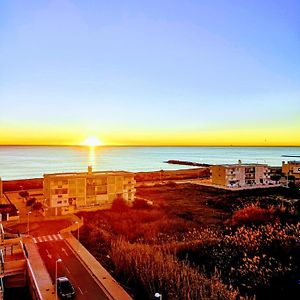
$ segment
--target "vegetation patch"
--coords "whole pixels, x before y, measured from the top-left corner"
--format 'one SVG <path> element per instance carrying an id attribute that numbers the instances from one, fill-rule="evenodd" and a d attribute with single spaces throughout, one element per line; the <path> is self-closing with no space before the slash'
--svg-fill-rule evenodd
<path id="1" fill-rule="evenodd" d="M 122 208 L 122 204 L 110 210 L 93 212 L 94 213 L 82 212 L 79 215 L 84 217 L 84 225 L 80 230 L 81 241 L 127 290 L 136 299 L 153 299 L 154 292 L 162 293 L 164 299 L 196 299 L 296 299 L 299 294 L 300 264 L 300 226 L 298 212 L 290 208 L 291 198 L 283 189 L 268 190 L 231 192 L 187 184 L 174 185 L 168 184 L 159 186 L 138 188 L 137 195 L 144 202 L 130 208 Z M 152 201 L 152 206 L 144 206 L 145 200 Z"/>

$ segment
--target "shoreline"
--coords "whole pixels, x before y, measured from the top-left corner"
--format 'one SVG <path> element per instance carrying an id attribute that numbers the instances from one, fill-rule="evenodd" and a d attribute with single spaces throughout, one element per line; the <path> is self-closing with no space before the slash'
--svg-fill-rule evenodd
<path id="1" fill-rule="evenodd" d="M 206 178 L 210 176 L 210 172 L 209 168 L 205 168 L 201 167 L 201 168 L 180 169 L 174 170 L 162 170 L 143 172 L 131 172 L 135 174 L 135 178 L 137 182 L 165 181 L 174 180 L 189 179 L 202 178 Z M 3 192 L 22 190 L 33 189 L 43 189 L 43 177 L 38 177 L 36 178 L 13 179 L 11 180 L 2 180 L 3 188 Z"/>

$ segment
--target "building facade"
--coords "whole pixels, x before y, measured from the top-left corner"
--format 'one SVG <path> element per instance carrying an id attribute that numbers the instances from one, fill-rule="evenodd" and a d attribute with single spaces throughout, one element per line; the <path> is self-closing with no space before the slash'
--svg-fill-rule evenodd
<path id="1" fill-rule="evenodd" d="M 0 176 L 0 203 L 2 203 L 3 187 L 2 180 Z"/>
<path id="2" fill-rule="evenodd" d="M 44 179 L 43 186 L 46 206 L 56 215 L 72 213 L 76 210 L 80 210 L 88 208 L 110 208 L 115 198 L 121 197 L 126 201 L 129 206 L 133 203 L 135 194 L 135 181 L 133 173 L 120 171 L 121 172 L 93 172 L 90 166 L 88 172 L 76 173 L 66 173 L 44 174 Z"/>
<path id="3" fill-rule="evenodd" d="M 286 176 L 295 176 L 293 177 L 297 180 L 300 180 L 300 161 L 288 161 L 286 164 L 284 160 L 282 163 L 282 173 Z"/>
<path id="4" fill-rule="evenodd" d="M 270 171 L 268 165 L 264 164 L 243 164 L 239 162 L 238 164 L 215 165 L 211 167 L 211 174 L 212 184 L 219 185 L 227 187 L 246 187 L 258 185 L 268 185 L 270 182 Z"/>

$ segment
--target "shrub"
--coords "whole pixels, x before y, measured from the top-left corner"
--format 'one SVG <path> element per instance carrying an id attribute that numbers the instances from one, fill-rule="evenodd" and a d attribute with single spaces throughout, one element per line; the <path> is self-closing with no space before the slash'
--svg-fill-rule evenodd
<path id="1" fill-rule="evenodd" d="M 32 205 L 32 209 L 36 210 L 40 210 L 43 206 L 41 202 L 36 202 Z"/>
<path id="2" fill-rule="evenodd" d="M 20 191 L 19 194 L 20 197 L 25 198 L 29 197 L 29 195 L 28 191 Z"/>
<path id="3" fill-rule="evenodd" d="M 271 208 L 266 208 L 268 209 L 258 207 L 254 205 L 235 211 L 230 221 L 227 221 L 227 223 L 233 226 L 246 225 L 256 225 L 269 223 L 269 222 L 274 220 L 275 218 L 275 209 Z"/>
<path id="4" fill-rule="evenodd" d="M 28 199 L 26 202 L 26 206 L 30 206 L 34 204 L 36 202 L 36 198 L 33 197 L 33 198 Z"/>
<path id="5" fill-rule="evenodd" d="M 172 188 L 177 187 L 177 183 L 173 181 L 168 181 L 166 185 L 169 187 L 174 187 Z"/>
<path id="6" fill-rule="evenodd" d="M 215 276 L 208 278 L 202 274 L 196 269 L 191 267 L 186 261 L 179 261 L 172 255 L 150 246 L 142 244 L 131 244 L 121 239 L 116 241 L 112 245 L 111 256 L 115 266 L 115 271 L 116 275 L 140 287 L 144 294 L 139 296 L 151 300 L 155 292 L 160 292 L 164 299 L 180 300 L 201 299 L 205 299 L 234 300 L 238 296 L 238 292 L 221 283 L 219 279 Z"/>
<path id="7" fill-rule="evenodd" d="M 300 230 L 300 223 L 293 225 L 275 223 L 260 226 L 252 228 L 244 226 L 240 227 L 235 231 L 224 235 L 218 245 L 211 248 L 209 252 L 211 254 L 210 259 L 222 274 L 222 279 L 226 282 L 230 282 L 235 286 L 237 286 L 242 293 L 256 294 L 259 299 L 273 299 L 276 294 L 281 293 L 281 298 L 290 299 L 287 295 L 291 295 L 296 288 L 297 282 L 294 278 L 299 277 L 299 266 L 300 248 L 297 242 L 299 238 Z M 285 278 L 291 279 L 285 282 Z M 278 283 L 274 283 L 277 279 Z"/>
<path id="8" fill-rule="evenodd" d="M 124 197 L 119 196 L 116 198 L 115 199 L 112 204 L 112 210 L 114 211 L 123 212 L 128 210 L 129 208 L 126 202 L 123 198 Z"/>
<path id="9" fill-rule="evenodd" d="M 135 209 L 147 209 L 151 207 L 147 202 L 147 201 L 140 199 L 136 199 L 134 202 L 132 207 Z"/>

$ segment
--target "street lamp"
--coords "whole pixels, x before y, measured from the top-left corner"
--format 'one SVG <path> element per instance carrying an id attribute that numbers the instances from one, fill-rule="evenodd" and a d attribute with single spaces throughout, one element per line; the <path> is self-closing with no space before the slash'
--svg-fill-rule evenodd
<path id="1" fill-rule="evenodd" d="M 79 237 L 79 222 L 77 221 L 75 221 L 75 223 L 77 226 L 77 236 L 78 242 L 77 251 L 80 252 L 79 247 L 79 242 L 80 244 Z"/>
<path id="2" fill-rule="evenodd" d="M 158 293 L 155 293 L 154 297 L 155 295 L 155 297 L 160 299 L 161 300 L 162 300 L 162 294 Z"/>
<path id="3" fill-rule="evenodd" d="M 27 231 L 29 236 L 29 228 L 30 230 L 29 225 L 29 217 L 32 212 L 30 211 L 28 211 L 28 215 L 27 224 Z"/>
<path id="4" fill-rule="evenodd" d="M 55 265 L 55 299 L 57 300 L 57 268 L 58 262 L 62 262 L 62 258 L 61 260 L 60 258 L 56 260 Z"/>

